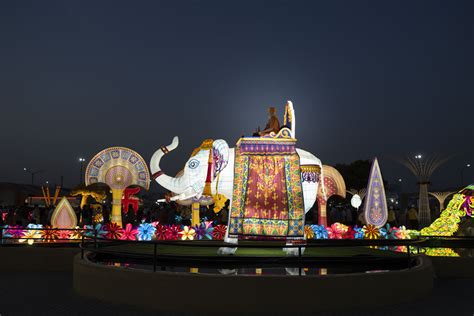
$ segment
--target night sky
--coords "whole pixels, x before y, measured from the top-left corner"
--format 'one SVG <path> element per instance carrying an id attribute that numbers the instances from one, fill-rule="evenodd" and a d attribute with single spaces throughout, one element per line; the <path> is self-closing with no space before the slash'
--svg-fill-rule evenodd
<path id="1" fill-rule="evenodd" d="M 388 158 L 395 155 L 440 153 L 457 155 L 433 176 L 433 189 L 441 189 L 459 186 L 461 169 L 467 163 L 474 164 L 473 130 L 474 72 L 474 1 L 137 1 L 1 1 L 0 6 L 0 142 L 0 181 L 30 183 L 30 177 L 22 168 L 47 170 L 37 176 L 37 184 L 58 182 L 62 174 L 65 186 L 74 187 L 79 181 L 79 157 L 91 158 L 95 153 L 109 146 L 126 146 L 138 151 L 147 162 L 156 149 L 169 143 L 174 135 L 180 136 L 180 148 L 163 162 L 164 170 L 171 174 L 178 172 L 193 149 L 206 138 L 224 138 L 232 147 L 241 134 L 251 134 L 256 127 L 266 125 L 266 108 L 270 105 L 277 107 L 281 118 L 286 100 L 292 100 L 295 107 L 299 147 L 310 151 L 327 164 L 343 163 L 379 156 L 383 175 L 390 183 L 401 177 L 405 190 L 414 190 L 416 179 L 403 167 Z M 465 182 L 474 182 L 473 167 L 464 171 Z"/>

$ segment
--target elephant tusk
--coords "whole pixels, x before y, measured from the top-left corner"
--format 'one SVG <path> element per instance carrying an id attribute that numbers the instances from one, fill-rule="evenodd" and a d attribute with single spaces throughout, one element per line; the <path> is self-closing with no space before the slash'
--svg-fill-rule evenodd
<path id="1" fill-rule="evenodd" d="M 190 195 L 185 195 L 183 192 L 182 194 L 171 197 L 169 200 L 170 201 L 184 200 L 192 198 L 196 196 L 198 194 L 194 193 Z M 160 199 L 155 202 L 157 203 L 163 203 L 168 201 L 165 199 Z"/>

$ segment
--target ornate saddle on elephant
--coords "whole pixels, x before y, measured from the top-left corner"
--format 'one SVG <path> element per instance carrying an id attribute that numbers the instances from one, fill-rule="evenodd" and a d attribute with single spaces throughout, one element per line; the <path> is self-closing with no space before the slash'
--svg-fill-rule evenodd
<path id="1" fill-rule="evenodd" d="M 301 178 L 300 160 L 296 150 L 296 140 L 291 135 L 291 131 L 287 128 L 282 128 L 277 135 L 273 134 L 262 137 L 241 138 L 237 143 L 235 151 L 234 185 L 229 227 L 229 237 L 237 237 L 241 239 L 269 238 L 274 239 L 283 239 L 302 238 L 304 234 L 304 205 Z"/>

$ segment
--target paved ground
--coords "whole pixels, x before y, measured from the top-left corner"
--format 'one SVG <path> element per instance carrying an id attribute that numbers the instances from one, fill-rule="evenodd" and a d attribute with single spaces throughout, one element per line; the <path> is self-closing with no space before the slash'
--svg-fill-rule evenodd
<path id="1" fill-rule="evenodd" d="M 72 290 L 72 276 L 68 273 L 0 273 L 0 316 L 31 315 L 118 315 L 157 315 L 157 313 L 123 306 L 113 305 L 80 297 Z M 325 315 L 431 315 L 463 315 L 474 316 L 474 279 L 443 279 L 436 281 L 435 288 L 431 296 L 421 301 L 387 308 L 383 310 L 369 311 L 354 311 L 346 313 L 332 314 L 321 314 Z M 355 289 L 348 288 L 346 293 L 341 293 L 341 303 L 350 299 L 350 292 Z M 390 291 L 390 283 L 385 288 L 376 290 Z M 182 303 L 185 304 L 185 296 Z"/>

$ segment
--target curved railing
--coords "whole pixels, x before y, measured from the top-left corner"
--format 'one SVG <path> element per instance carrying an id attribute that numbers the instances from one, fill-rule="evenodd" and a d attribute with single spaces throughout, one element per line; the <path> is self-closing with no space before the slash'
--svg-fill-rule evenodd
<path id="1" fill-rule="evenodd" d="M 221 268 L 252 265 L 295 266 L 301 268 L 306 265 L 319 264 L 348 264 L 348 262 L 359 263 L 375 263 L 398 263 L 405 262 L 407 267 L 412 267 L 412 253 L 410 249 L 423 243 L 426 239 L 386 240 L 310 240 L 303 244 L 288 245 L 283 242 L 273 241 L 263 241 L 241 242 L 237 245 L 216 241 L 164 241 L 158 240 L 140 241 L 113 240 L 101 238 L 85 238 L 80 245 L 81 251 L 81 258 L 84 258 L 86 250 L 92 256 L 103 255 L 126 259 L 152 265 L 153 271 L 157 271 L 157 267 L 171 265 L 184 265 L 191 266 L 195 265 L 211 267 L 217 266 Z M 392 247 L 405 246 L 406 254 L 400 253 L 395 257 L 379 255 L 362 255 L 349 257 L 345 256 L 316 256 L 305 254 L 304 249 L 313 248 Z M 287 248 L 296 249 L 292 255 L 267 255 L 263 256 L 235 255 L 218 255 L 216 250 L 223 247 L 228 248 L 278 249 Z M 201 248 L 209 248 L 214 249 L 214 255 L 186 254 L 186 247 Z M 162 251 L 169 247 L 182 247 L 183 251 L 178 254 Z M 142 246 L 142 251 L 138 251 L 132 246 L 138 244 Z M 147 246 L 147 251 L 143 251 L 143 245 Z"/>
<path id="2" fill-rule="evenodd" d="M 64 246 L 79 245 L 83 259 L 86 251 L 93 256 L 105 255 L 113 257 L 138 261 L 153 266 L 153 272 L 161 265 L 185 264 L 206 265 L 232 266 L 245 266 L 251 264 L 266 264 L 286 266 L 291 265 L 301 266 L 305 265 L 330 263 L 335 264 L 382 262 L 405 262 L 408 268 L 412 266 L 412 255 L 420 253 L 420 248 L 467 248 L 474 249 L 474 237 L 457 237 L 421 236 L 415 239 L 314 239 L 302 241 L 303 243 L 287 244 L 283 241 L 240 241 L 237 248 L 270 249 L 284 248 L 295 250 L 291 255 L 238 255 L 233 256 L 225 255 L 217 255 L 217 248 L 232 248 L 236 245 L 214 240 L 173 241 L 167 240 L 154 240 L 146 241 L 107 239 L 98 236 L 98 232 L 94 229 L 18 228 L 27 232 L 20 236 L 5 236 L 4 228 L 0 228 L 0 242 L 2 246 L 26 245 L 33 246 L 47 245 Z M 363 247 L 377 249 L 392 249 L 396 247 L 404 247 L 402 252 L 398 252 L 398 256 L 385 256 L 381 250 L 377 253 L 348 256 L 316 256 L 309 254 L 303 249 L 320 248 L 344 248 Z M 213 248 L 213 254 L 186 254 L 190 248 Z M 169 247 L 181 249 L 177 252 L 162 251 Z M 32 232 L 41 230 L 41 234 L 36 235 Z M 137 250 L 137 245 L 141 245 L 142 250 Z M 69 238 L 60 238 L 69 235 Z M 73 240 L 70 236 L 74 236 Z"/>

